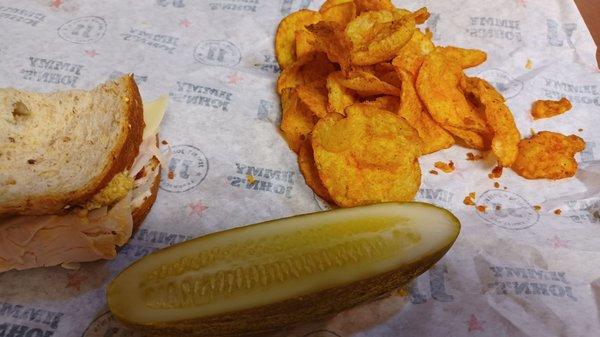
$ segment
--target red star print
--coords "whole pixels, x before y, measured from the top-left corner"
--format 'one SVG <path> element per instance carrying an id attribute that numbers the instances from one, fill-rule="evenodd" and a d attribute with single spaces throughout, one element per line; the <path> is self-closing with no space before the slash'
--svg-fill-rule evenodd
<path id="1" fill-rule="evenodd" d="M 228 84 L 230 84 L 234 85 L 243 80 L 243 77 L 239 76 L 236 71 L 236 73 L 232 74 L 228 76 Z"/>
<path id="2" fill-rule="evenodd" d="M 195 215 L 200 216 L 202 215 L 204 211 L 208 209 L 208 207 L 204 205 L 200 202 L 196 202 L 198 203 L 192 203 L 188 204 L 188 206 L 191 210 L 189 215 L 197 214 Z"/>
<path id="3" fill-rule="evenodd" d="M 52 0 L 50 7 L 53 7 L 57 9 L 63 4 L 63 0 Z"/>
<path id="4" fill-rule="evenodd" d="M 471 314 L 469 320 L 465 322 L 468 324 L 468 330 L 469 332 L 478 331 L 485 331 L 483 327 L 483 324 L 487 322 L 485 321 L 479 321 L 475 315 L 473 314 Z"/>
<path id="5" fill-rule="evenodd" d="M 78 291 L 80 291 L 81 284 L 88 279 L 88 276 L 84 275 L 81 271 L 78 271 L 67 275 L 68 280 L 67 284 L 64 288 L 72 288 Z"/>
<path id="6" fill-rule="evenodd" d="M 553 237 L 553 238 L 549 240 L 552 244 L 553 244 L 554 248 L 567 247 L 567 241 L 562 240 L 560 237 L 556 236 Z"/>
<path id="7" fill-rule="evenodd" d="M 516 0 L 518 6 L 521 7 L 526 7 L 526 0 Z"/>
<path id="8" fill-rule="evenodd" d="M 99 54 L 94 50 L 84 50 L 84 53 L 88 56 L 93 58 L 97 55 Z"/>
<path id="9" fill-rule="evenodd" d="M 186 19 L 180 20 L 179 25 L 182 27 L 188 28 L 191 24 L 191 23 L 186 17 Z"/>

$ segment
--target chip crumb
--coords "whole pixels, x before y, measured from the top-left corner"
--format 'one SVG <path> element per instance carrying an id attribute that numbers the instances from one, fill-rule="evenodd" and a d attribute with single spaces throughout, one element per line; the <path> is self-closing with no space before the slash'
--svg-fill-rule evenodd
<path id="1" fill-rule="evenodd" d="M 561 215 L 562 211 L 561 209 L 556 209 L 555 211 L 554 209 L 554 214 L 557 215 Z"/>
<path id="2" fill-rule="evenodd" d="M 455 170 L 455 166 L 453 161 L 450 161 L 447 163 L 440 161 L 434 163 L 434 166 L 442 171 L 446 173 L 450 173 L 454 171 Z"/>
<path id="3" fill-rule="evenodd" d="M 488 176 L 491 179 L 496 179 L 501 177 L 503 172 L 503 167 L 501 166 L 496 166 Z"/>
<path id="4" fill-rule="evenodd" d="M 525 68 L 529 70 L 533 69 L 533 62 L 532 60 L 528 58 L 526 63 Z"/>
<path id="5" fill-rule="evenodd" d="M 481 154 L 475 154 L 471 152 L 469 152 L 466 154 L 467 156 L 466 160 L 470 161 L 474 161 L 478 160 L 483 159 L 483 155 Z"/>
<path id="6" fill-rule="evenodd" d="M 542 207 L 539 205 L 534 205 L 533 208 L 536 212 L 539 212 L 540 211 Z"/>
<path id="7" fill-rule="evenodd" d="M 472 199 L 474 200 L 476 197 L 476 193 L 474 192 L 470 192 L 468 196 Z"/>
<path id="8" fill-rule="evenodd" d="M 579 128 L 578 130 L 579 132 L 583 132 L 584 131 L 583 128 Z"/>
<path id="9" fill-rule="evenodd" d="M 485 213 L 486 211 L 487 206 L 483 205 L 479 205 L 476 207 L 477 211 L 478 211 L 482 213 Z"/>
<path id="10" fill-rule="evenodd" d="M 170 180 L 174 179 L 174 171 L 170 170 L 169 171 L 167 175 L 168 179 Z"/>
<path id="11" fill-rule="evenodd" d="M 161 142 L 163 145 L 167 145 L 169 143 L 165 140 L 161 140 L 163 141 Z"/>
<path id="12" fill-rule="evenodd" d="M 496 205 L 495 208 L 496 211 L 500 211 L 501 209 L 501 205 Z"/>
<path id="13" fill-rule="evenodd" d="M 435 170 L 430 170 L 429 173 L 433 175 L 438 175 L 438 172 Z"/>
<path id="14" fill-rule="evenodd" d="M 476 195 L 476 193 L 475 192 L 471 192 L 464 198 L 463 203 L 466 205 L 470 206 L 474 206 L 475 204 L 474 199 L 475 201 Z"/>
<path id="15" fill-rule="evenodd" d="M 505 190 L 509 189 L 505 186 L 502 188 Z"/>
<path id="16" fill-rule="evenodd" d="M 247 182 L 251 185 L 255 183 L 256 181 L 256 179 L 251 175 L 247 175 L 246 178 Z"/>
<path id="17" fill-rule="evenodd" d="M 497 182 L 494 182 L 494 186 L 495 188 L 499 188 L 500 186 L 501 185 Z"/>

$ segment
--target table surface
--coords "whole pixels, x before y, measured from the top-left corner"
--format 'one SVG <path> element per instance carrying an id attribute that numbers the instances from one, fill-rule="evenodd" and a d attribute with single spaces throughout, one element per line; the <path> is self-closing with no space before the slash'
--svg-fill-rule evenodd
<path id="1" fill-rule="evenodd" d="M 597 46 L 600 46 L 600 18 L 599 20 L 600 12 L 600 0 L 575 0 L 575 4 L 576 3 L 595 41 Z M 597 60 L 600 65 L 600 49 L 598 49 L 597 54 Z"/>

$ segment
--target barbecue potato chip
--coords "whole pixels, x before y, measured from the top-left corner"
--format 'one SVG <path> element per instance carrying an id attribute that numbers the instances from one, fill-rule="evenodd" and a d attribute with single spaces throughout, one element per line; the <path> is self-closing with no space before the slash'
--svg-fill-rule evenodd
<path id="1" fill-rule="evenodd" d="M 577 170 L 578 165 L 574 158 L 575 154 L 585 149 L 585 142 L 579 137 L 575 135 L 566 136 L 555 132 L 542 131 L 534 135 L 530 138 L 521 140 L 519 146 L 518 155 L 511 168 L 518 174 L 523 177 L 529 179 L 560 179 L 574 176 Z"/>
<path id="2" fill-rule="evenodd" d="M 350 55 L 351 43 L 344 33 L 343 26 L 335 22 L 327 21 L 322 21 L 316 24 L 308 26 L 307 28 L 315 37 L 313 45 L 316 49 L 325 52 L 328 58 L 331 62 L 338 63 L 343 71 L 348 71 L 350 67 Z"/>
<path id="3" fill-rule="evenodd" d="M 342 85 L 340 81 L 344 79 L 344 75 L 339 71 L 331 73 L 327 78 L 326 85 L 328 92 L 328 103 L 327 107 L 329 113 L 335 113 L 341 115 L 345 115 L 345 111 L 346 107 L 354 104 L 357 100 L 356 95 L 350 90 Z"/>
<path id="4" fill-rule="evenodd" d="M 345 2 L 327 8 L 321 11 L 323 21 L 331 21 L 335 22 L 341 26 L 339 27 L 345 28 L 348 23 L 356 17 L 357 13 L 355 4 L 352 2 Z"/>
<path id="5" fill-rule="evenodd" d="M 326 79 L 324 78 L 305 84 L 301 85 L 297 87 L 297 92 L 299 100 L 315 115 L 319 118 L 324 118 L 327 114 L 327 108 L 328 94 L 326 86 Z"/>
<path id="6" fill-rule="evenodd" d="M 534 119 L 549 118 L 563 113 L 571 110 L 572 106 L 571 102 L 566 98 L 562 97 L 559 101 L 547 100 L 539 100 L 533 103 L 532 110 L 532 115 Z"/>
<path id="7" fill-rule="evenodd" d="M 418 133 L 404 121 L 392 113 L 363 104 L 357 104 L 346 108 L 347 118 L 340 118 L 327 117 L 320 120 L 313 131 L 312 142 L 315 160 L 321 180 L 336 204 L 345 207 L 391 201 L 408 201 L 413 199 L 420 185 L 421 173 L 418 158 L 420 154 Z"/>
<path id="8" fill-rule="evenodd" d="M 326 77 L 335 70 L 335 66 L 331 63 L 323 53 L 313 53 L 295 61 L 288 67 L 281 72 L 277 82 L 277 92 L 281 95 L 284 90 L 290 88 L 294 88 L 300 85 L 312 82 Z"/>
<path id="9" fill-rule="evenodd" d="M 416 30 L 407 44 L 401 48 L 399 52 L 392 62 L 393 66 L 397 67 L 409 72 L 415 79 L 424 60 L 426 55 L 433 51 L 435 47 L 432 41 L 432 34 L 428 29 L 424 35 L 420 30 Z"/>
<path id="10" fill-rule="evenodd" d="M 389 95 L 400 96 L 401 92 L 400 89 L 380 79 L 370 72 L 360 69 L 356 69 L 350 73 L 348 78 L 341 78 L 340 81 L 341 85 L 354 91 L 360 96 L 364 97 L 378 95 Z"/>
<path id="11" fill-rule="evenodd" d="M 298 154 L 301 144 L 305 141 L 312 131 L 317 119 L 309 109 L 305 105 L 300 102 L 296 89 L 285 89 L 281 95 L 282 117 L 280 127 L 283 136 L 292 150 Z"/>
<path id="12" fill-rule="evenodd" d="M 506 167 L 511 166 L 517 156 L 520 134 L 516 126 L 512 113 L 505 103 L 504 97 L 492 86 L 486 81 L 476 77 L 470 78 L 464 77 L 461 83 L 464 91 L 468 93 L 479 109 L 484 116 L 493 134 L 491 142 L 491 148 L 497 158 L 500 165 Z"/>
<path id="13" fill-rule="evenodd" d="M 368 11 L 389 10 L 394 10 L 395 6 L 392 4 L 391 0 L 354 0 L 358 11 L 360 13 Z"/>
<path id="14" fill-rule="evenodd" d="M 427 55 L 419 72 L 416 84 L 417 91 L 422 101 L 434 120 L 452 134 L 464 140 L 468 146 L 478 149 L 486 149 L 485 138 L 489 138 L 490 132 L 485 120 L 481 117 L 474 107 L 466 98 L 460 88 L 460 82 L 464 75 L 462 68 L 445 55 L 441 49 L 436 48 L 433 52 Z"/>
<path id="15" fill-rule="evenodd" d="M 314 159 L 313 150 L 310 138 L 307 141 L 303 142 L 300 148 L 298 155 L 298 163 L 300 171 L 304 178 L 306 183 L 313 191 L 316 194 L 324 200 L 328 202 L 333 202 L 326 188 L 324 187 L 318 174 L 318 171 Z"/>
<path id="16" fill-rule="evenodd" d="M 444 54 L 447 58 L 451 59 L 452 62 L 459 64 L 461 68 L 465 69 L 477 66 L 483 63 L 487 60 L 487 54 L 481 50 L 473 49 L 466 49 L 450 46 L 445 47 L 439 47 Z"/>
<path id="17" fill-rule="evenodd" d="M 353 3 L 353 0 L 326 0 L 321 6 L 319 10 L 320 14 L 321 13 L 325 11 L 334 6 L 345 3 Z"/>
<path id="18" fill-rule="evenodd" d="M 295 47 L 296 36 L 295 32 L 299 30 L 305 30 L 305 26 L 318 22 L 321 18 L 320 13 L 313 11 L 304 9 L 293 13 L 284 18 L 279 24 L 275 38 L 275 55 L 281 69 L 284 69 L 291 65 L 296 59 L 296 45 Z"/>
<path id="19" fill-rule="evenodd" d="M 364 104 L 394 113 L 398 111 L 400 104 L 400 98 L 393 96 L 388 95 L 384 96 L 380 96 L 373 100 L 362 102 Z"/>
<path id="20" fill-rule="evenodd" d="M 397 70 L 402 80 L 400 103 L 399 109 L 397 111 L 398 115 L 406 120 L 417 132 L 422 142 L 421 153 L 428 154 L 450 147 L 455 143 L 453 137 L 431 118 L 429 114 L 425 109 L 418 96 L 414 84 L 414 78 L 408 71 L 398 68 Z"/>
<path id="21" fill-rule="evenodd" d="M 402 82 L 397 72 L 395 67 L 390 63 L 379 63 L 371 66 L 372 70 L 371 71 L 374 75 L 383 81 L 389 83 L 395 87 L 400 88 L 402 84 Z"/>
<path id="22" fill-rule="evenodd" d="M 311 54 L 318 50 L 314 46 L 316 39 L 312 33 L 307 30 L 299 30 L 295 32 L 295 42 L 296 58 L 299 59 Z"/>

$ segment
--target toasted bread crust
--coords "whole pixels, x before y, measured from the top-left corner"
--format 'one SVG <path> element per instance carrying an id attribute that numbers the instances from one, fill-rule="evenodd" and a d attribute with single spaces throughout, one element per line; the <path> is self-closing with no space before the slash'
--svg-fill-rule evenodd
<path id="1" fill-rule="evenodd" d="M 135 233 L 146 217 L 149 213 L 157 197 L 161 176 L 161 168 L 159 165 L 158 173 L 154 180 L 152 184 L 151 190 L 151 194 L 144 202 L 141 206 L 132 210 L 133 226 L 133 233 Z M 157 160 L 154 157 L 153 160 Z"/>
<path id="2" fill-rule="evenodd" d="M 106 166 L 99 175 L 93 178 L 83 189 L 64 194 L 29 198 L 0 206 L 0 217 L 12 215 L 32 215 L 61 214 L 66 213 L 70 206 L 83 204 L 105 187 L 113 178 L 118 173 L 130 168 L 138 154 L 145 125 L 144 121 L 142 101 L 139 91 L 132 74 L 130 74 L 116 81 L 124 81 L 124 86 L 126 91 L 122 97 L 125 106 L 124 113 L 127 121 L 123 126 L 126 130 L 122 133 L 110 155 L 111 157 Z"/>

